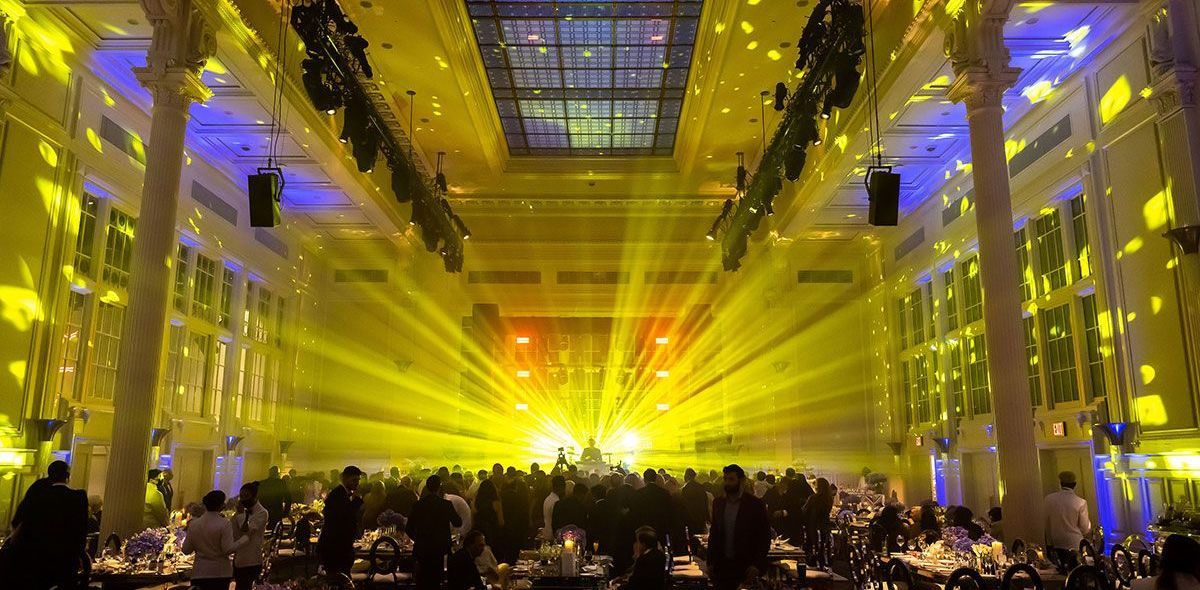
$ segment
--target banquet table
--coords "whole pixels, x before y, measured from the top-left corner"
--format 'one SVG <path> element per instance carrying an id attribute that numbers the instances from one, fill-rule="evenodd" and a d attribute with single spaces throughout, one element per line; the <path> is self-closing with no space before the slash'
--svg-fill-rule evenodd
<path id="1" fill-rule="evenodd" d="M 147 565 L 135 565 L 121 558 L 101 558 L 94 562 L 89 577 L 90 583 L 99 583 L 101 588 L 108 590 L 121 590 L 163 586 L 188 580 L 191 570 L 191 557 L 184 557 L 173 562 L 169 562 L 161 569 Z"/>
<path id="2" fill-rule="evenodd" d="M 943 587 L 948 580 L 950 574 L 963 565 L 952 559 L 933 559 L 923 556 L 910 553 L 893 553 L 881 559 L 885 564 L 892 559 L 898 559 L 904 562 L 910 569 L 917 584 L 928 586 Z M 1048 569 L 1037 569 L 1046 589 L 1058 589 L 1063 587 L 1065 583 L 1065 576 L 1052 567 Z M 1003 573 L 1002 569 L 999 574 L 988 574 L 980 572 L 981 577 L 988 586 L 998 586 Z"/>

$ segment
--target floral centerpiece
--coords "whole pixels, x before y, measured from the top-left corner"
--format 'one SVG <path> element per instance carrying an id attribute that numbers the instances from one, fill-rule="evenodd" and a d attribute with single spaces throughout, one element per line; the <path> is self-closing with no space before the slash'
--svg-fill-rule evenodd
<path id="1" fill-rule="evenodd" d="M 942 530 L 942 539 L 950 548 L 959 553 L 970 554 L 975 552 L 975 546 L 982 546 L 990 553 L 992 545 L 996 540 L 985 532 L 977 540 L 972 540 L 964 527 L 951 526 Z"/>
<path id="2" fill-rule="evenodd" d="M 1200 535 L 1200 512 L 1186 505 L 1178 505 L 1167 504 L 1161 515 L 1154 521 L 1152 531 L 1164 533 L 1178 533 L 1188 535 Z"/>
<path id="3" fill-rule="evenodd" d="M 124 548 L 124 553 L 127 559 L 134 561 L 147 560 L 157 558 L 162 554 L 173 534 L 166 528 L 150 528 L 137 533 L 128 539 Z"/>
<path id="4" fill-rule="evenodd" d="M 393 532 L 397 530 L 403 530 L 407 519 L 402 515 L 391 509 L 387 509 L 380 513 L 376 520 L 377 525 L 383 530 Z"/>

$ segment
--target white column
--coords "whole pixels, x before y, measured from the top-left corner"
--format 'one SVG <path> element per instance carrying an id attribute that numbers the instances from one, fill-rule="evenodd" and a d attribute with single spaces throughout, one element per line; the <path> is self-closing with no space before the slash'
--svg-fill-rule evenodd
<path id="1" fill-rule="evenodd" d="M 1035 543 L 1044 542 L 1039 461 L 1027 377 L 1018 265 L 1013 240 L 1013 218 L 1007 162 L 1004 145 L 1002 94 L 1015 83 L 1020 71 L 1009 66 L 1009 57 L 1003 41 L 1003 28 L 1008 12 L 988 13 L 986 6 L 977 12 L 965 8 L 946 35 L 957 78 L 949 91 L 950 98 L 967 106 L 978 239 L 989 378 L 992 395 L 1001 505 L 1004 511 L 1006 534 Z"/>
<path id="2" fill-rule="evenodd" d="M 154 31 L 146 67 L 134 69 L 139 80 L 153 95 L 152 119 L 139 217 L 135 235 L 128 305 L 123 326 L 114 407 L 114 423 L 105 492 L 104 536 L 114 531 L 124 537 L 141 529 L 148 454 L 161 366 L 176 239 L 175 228 L 188 110 L 192 102 L 206 100 L 211 94 L 199 79 L 205 62 L 214 52 L 214 36 L 190 0 L 141 0 Z"/>

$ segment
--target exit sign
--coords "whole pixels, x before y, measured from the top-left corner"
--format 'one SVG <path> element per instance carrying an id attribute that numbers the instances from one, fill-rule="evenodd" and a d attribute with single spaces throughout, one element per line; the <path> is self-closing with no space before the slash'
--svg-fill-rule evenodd
<path id="1" fill-rule="evenodd" d="M 920 447 L 924 446 L 924 436 L 922 435 L 917 435 L 914 442 L 915 446 Z"/>
<path id="2" fill-rule="evenodd" d="M 1066 437 L 1066 421 L 1060 421 L 1052 423 L 1052 432 L 1053 436 L 1058 437 Z"/>

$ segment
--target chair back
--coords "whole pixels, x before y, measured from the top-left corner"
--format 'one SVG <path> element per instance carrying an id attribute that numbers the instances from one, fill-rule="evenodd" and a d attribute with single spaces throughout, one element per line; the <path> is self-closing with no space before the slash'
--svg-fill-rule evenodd
<path id="1" fill-rule="evenodd" d="M 106 539 L 101 550 L 102 553 L 111 549 L 114 554 L 119 554 L 122 550 L 122 538 L 116 533 L 111 533 Z"/>
<path id="2" fill-rule="evenodd" d="M 1132 553 L 1123 544 L 1115 544 L 1112 548 L 1110 554 L 1113 572 L 1119 585 L 1127 587 L 1131 584 L 1132 580 L 1138 576 L 1137 564 Z"/>
<path id="3" fill-rule="evenodd" d="M 949 576 L 944 590 L 984 590 L 985 587 L 983 579 L 977 570 L 969 567 L 960 567 L 952 572 Z"/>
<path id="4" fill-rule="evenodd" d="M 1092 565 L 1079 565 L 1070 572 L 1067 577 L 1064 586 L 1064 590 L 1112 590 L 1109 581 L 1101 569 Z"/>
<path id="5" fill-rule="evenodd" d="M 1018 575 L 1023 575 L 1029 577 L 1029 585 L 1022 585 L 1023 588 L 1030 588 L 1033 590 L 1044 590 L 1044 584 L 1040 575 L 1034 567 L 1028 563 L 1018 563 L 1009 567 L 1004 573 L 1001 580 L 1000 590 L 1013 590 L 1013 580 Z"/>
<path id="6" fill-rule="evenodd" d="M 1011 544 L 1010 549 L 1010 554 L 1018 561 L 1024 561 L 1026 557 L 1026 551 L 1027 545 L 1024 540 L 1020 538 L 1015 538 Z"/>
<path id="7" fill-rule="evenodd" d="M 914 581 L 911 570 L 906 563 L 897 558 L 891 558 L 884 568 L 882 577 L 882 582 L 887 590 L 896 590 L 899 588 L 898 584 L 903 584 L 903 590 L 911 590 L 915 589 Z"/>
<path id="8" fill-rule="evenodd" d="M 1159 565 L 1159 557 L 1148 549 L 1142 549 L 1137 556 L 1137 568 L 1139 577 L 1150 577 L 1158 575 Z"/>
<path id="9" fill-rule="evenodd" d="M 1099 554 L 1092 543 L 1087 539 L 1081 539 L 1078 551 L 1080 564 L 1085 565 L 1099 565 Z"/>
<path id="10" fill-rule="evenodd" d="M 381 536 L 371 546 L 368 559 L 371 574 L 390 574 L 394 575 L 399 571 L 400 547 L 396 540 L 389 536 Z"/>

